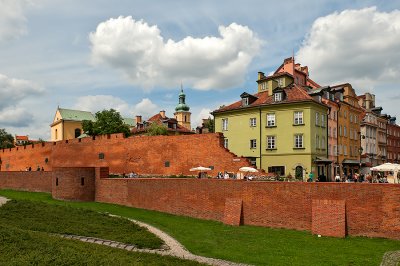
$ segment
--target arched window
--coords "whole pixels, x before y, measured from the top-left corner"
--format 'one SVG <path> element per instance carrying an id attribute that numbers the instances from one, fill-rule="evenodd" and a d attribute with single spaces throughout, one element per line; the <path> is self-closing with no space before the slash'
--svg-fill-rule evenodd
<path id="1" fill-rule="evenodd" d="M 184 122 L 187 122 L 187 118 L 185 114 L 184 118 Z"/>
<path id="2" fill-rule="evenodd" d="M 77 128 L 75 130 L 75 138 L 78 138 L 81 134 L 81 129 Z"/>
<path id="3" fill-rule="evenodd" d="M 55 129 L 55 138 L 57 141 L 58 137 L 58 129 Z"/>

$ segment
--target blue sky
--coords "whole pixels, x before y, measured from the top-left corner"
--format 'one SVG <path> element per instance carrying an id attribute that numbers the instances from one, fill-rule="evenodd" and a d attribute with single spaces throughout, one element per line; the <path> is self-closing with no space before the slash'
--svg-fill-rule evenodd
<path id="1" fill-rule="evenodd" d="M 267 74 L 276 69 L 286 57 L 290 57 L 294 51 L 296 61 L 310 67 L 310 77 L 322 85 L 332 85 L 344 82 L 350 82 L 358 93 L 371 92 L 376 95 L 378 105 L 382 105 L 386 113 L 400 117 L 400 112 L 396 105 L 400 98 L 400 1 L 161 1 L 129 1 L 19 0 L 0 0 L 0 127 L 13 134 L 29 135 L 33 138 L 49 139 L 51 123 L 57 106 L 92 111 L 115 108 L 128 118 L 137 115 L 147 117 L 165 109 L 167 116 L 172 117 L 182 82 L 192 114 L 192 125 L 196 126 L 202 118 L 221 105 L 236 101 L 242 92 L 256 93 L 257 72 L 262 71 Z"/>

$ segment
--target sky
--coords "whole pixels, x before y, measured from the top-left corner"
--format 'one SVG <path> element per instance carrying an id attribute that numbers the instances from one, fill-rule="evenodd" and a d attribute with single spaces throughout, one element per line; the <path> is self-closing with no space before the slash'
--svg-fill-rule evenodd
<path id="1" fill-rule="evenodd" d="M 296 62 L 309 67 L 311 78 L 321 85 L 332 85 L 349 82 L 359 95 L 369 91 L 376 95 L 377 105 L 383 106 L 383 112 L 400 118 L 400 109 L 396 106 L 400 101 L 400 0 L 382 1 L 358 0 L 257 1 L 211 1 L 156 0 L 152 1 L 126 0 L 0 0 L 0 127 L 12 134 L 29 135 L 31 139 L 50 140 L 50 129 L 57 107 L 95 112 L 112 108 L 120 112 L 123 117 L 141 115 L 146 119 L 162 110 L 171 118 L 178 101 L 178 95 L 182 84 L 192 116 L 192 127 L 199 125 L 202 118 L 209 117 L 211 111 L 240 99 L 239 95 L 244 92 L 257 93 L 257 72 L 261 71 L 268 74 L 276 70 L 285 58 L 295 55 Z"/>

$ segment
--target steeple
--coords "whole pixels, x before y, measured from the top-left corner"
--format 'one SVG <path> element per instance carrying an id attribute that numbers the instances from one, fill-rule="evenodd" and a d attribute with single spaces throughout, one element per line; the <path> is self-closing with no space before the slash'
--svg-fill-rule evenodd
<path id="1" fill-rule="evenodd" d="M 175 109 L 176 112 L 183 111 L 189 111 L 190 109 L 191 108 L 187 105 L 186 105 L 185 101 L 185 97 L 186 97 L 183 91 L 183 88 L 181 83 L 181 90 L 179 96 L 179 102 Z"/>
<path id="2" fill-rule="evenodd" d="M 181 83 L 181 89 L 179 95 L 179 102 L 175 109 L 175 113 L 174 114 L 176 121 L 177 119 L 178 124 L 188 129 L 189 130 L 191 130 L 191 121 L 190 123 L 191 117 L 191 113 L 189 112 L 190 108 L 185 102 L 185 97 L 186 97 L 183 91 L 183 87 Z"/>

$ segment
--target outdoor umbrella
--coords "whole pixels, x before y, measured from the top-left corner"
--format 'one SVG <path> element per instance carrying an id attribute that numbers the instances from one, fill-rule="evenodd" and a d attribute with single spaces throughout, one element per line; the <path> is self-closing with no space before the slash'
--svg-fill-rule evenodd
<path id="1" fill-rule="evenodd" d="M 239 170 L 239 171 L 244 172 L 249 172 L 253 173 L 258 172 L 258 170 L 254 168 L 250 167 L 241 167 Z"/>
<path id="2" fill-rule="evenodd" d="M 189 171 L 201 171 L 199 172 L 207 171 L 211 171 L 211 168 L 204 167 L 200 166 L 197 167 L 189 169 L 191 170 Z"/>
<path id="3" fill-rule="evenodd" d="M 202 176 L 202 172 L 210 171 L 212 169 L 210 168 L 199 166 L 197 167 L 191 168 L 190 171 L 198 171 L 199 173 L 198 179 L 199 178 L 203 177 Z"/>
<path id="4" fill-rule="evenodd" d="M 392 181 L 395 183 L 399 183 L 397 176 L 398 173 L 400 169 L 400 165 L 399 164 L 385 163 L 371 168 L 370 169 L 370 170 L 375 171 L 381 171 L 385 172 L 386 171 L 390 171 L 394 173 L 393 176 L 394 180 Z"/>
<path id="5" fill-rule="evenodd" d="M 241 167 L 239 170 L 239 171 L 249 173 L 249 172 L 252 173 L 258 172 L 258 170 L 254 168 L 250 167 Z M 254 178 L 250 177 L 249 176 L 249 180 L 251 180 Z"/>

